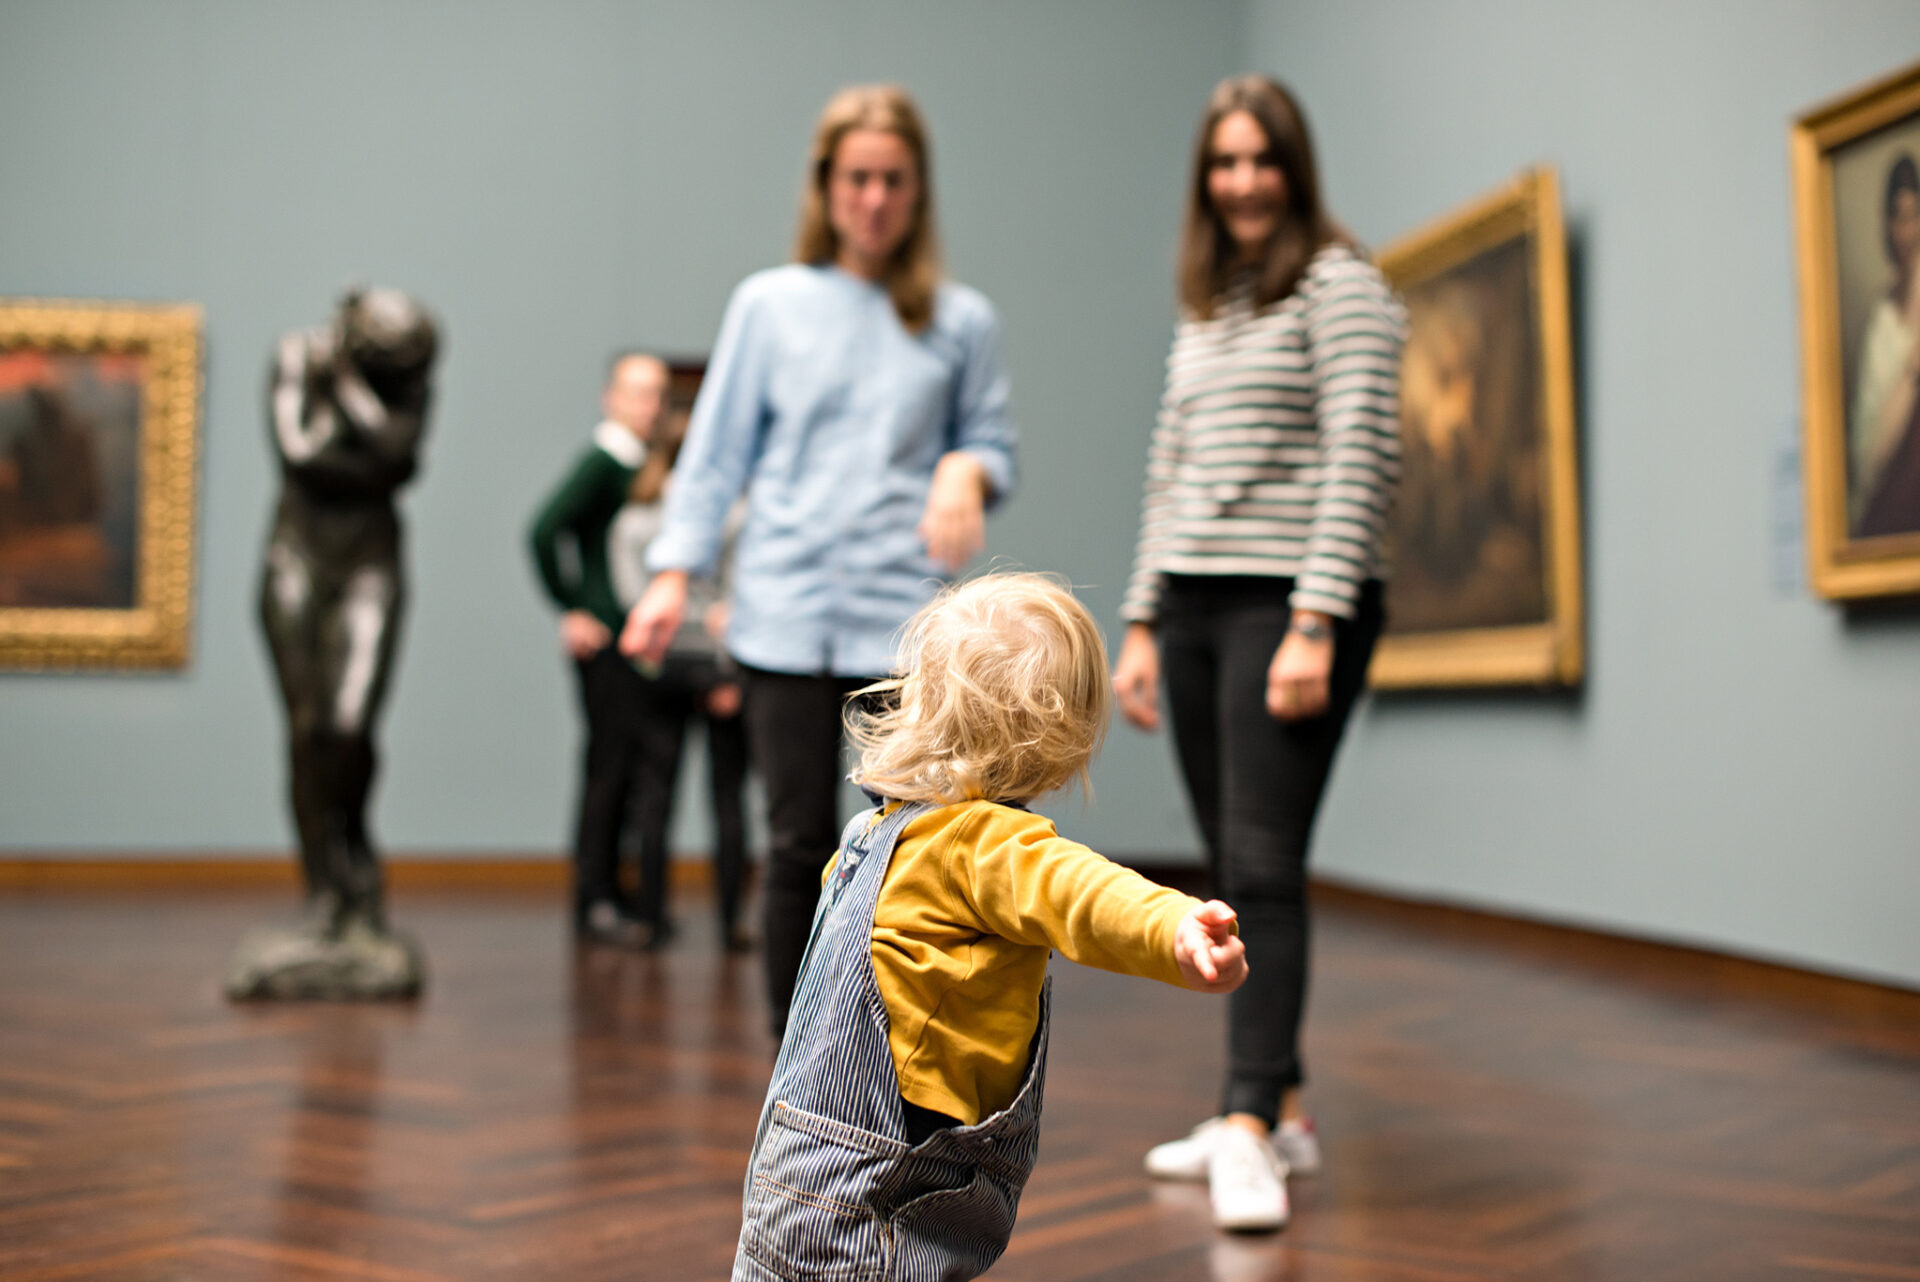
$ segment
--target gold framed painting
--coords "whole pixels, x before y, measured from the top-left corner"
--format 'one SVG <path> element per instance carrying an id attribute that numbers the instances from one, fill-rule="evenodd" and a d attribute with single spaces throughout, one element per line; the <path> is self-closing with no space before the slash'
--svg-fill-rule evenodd
<path id="1" fill-rule="evenodd" d="M 1575 685 L 1584 673 L 1583 598 L 1572 360 L 1565 238 L 1555 170 L 1527 171 L 1508 184 L 1382 250 L 1378 262 L 1407 304 L 1409 328 L 1402 369 L 1403 479 L 1389 523 L 1388 625 L 1369 673 L 1376 689 Z"/>
<path id="2" fill-rule="evenodd" d="M 201 393 L 201 316 L 193 306 L 0 299 L 0 669 L 50 670 L 98 667 L 161 669 L 184 667 L 189 649 L 198 413 Z"/>
<path id="3" fill-rule="evenodd" d="M 1803 363 L 1803 445 L 1807 551 L 1811 586 L 1822 598 L 1841 599 L 1920 593 L 1920 283 L 1914 279 L 1920 254 L 1920 64 L 1814 109 L 1790 128 Z"/>

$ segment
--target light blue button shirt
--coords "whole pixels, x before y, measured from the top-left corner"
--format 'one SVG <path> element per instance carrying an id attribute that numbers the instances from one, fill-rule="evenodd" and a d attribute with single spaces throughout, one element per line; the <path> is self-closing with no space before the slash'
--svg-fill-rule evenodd
<path id="1" fill-rule="evenodd" d="M 891 670 L 899 628 L 947 577 L 917 534 L 937 462 L 948 451 L 964 450 L 983 465 L 997 503 L 1014 489 L 1016 433 L 1009 414 L 1009 381 L 999 349 L 997 317 L 984 295 L 952 283 L 940 286 L 932 324 L 916 336 L 903 327 L 884 289 L 838 269 L 794 264 L 757 273 L 738 286 L 728 306 L 670 489 L 661 533 L 646 553 L 649 567 L 709 574 L 719 554 L 726 512 L 744 487 L 749 512 L 736 549 L 727 647 L 742 663 L 790 673 L 878 676 Z"/>

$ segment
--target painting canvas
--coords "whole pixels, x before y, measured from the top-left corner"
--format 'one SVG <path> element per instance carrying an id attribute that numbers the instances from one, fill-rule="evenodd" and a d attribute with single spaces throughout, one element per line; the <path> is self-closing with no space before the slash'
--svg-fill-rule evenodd
<path id="1" fill-rule="evenodd" d="M 676 439 L 684 437 L 695 399 L 705 376 L 706 360 L 699 357 L 672 358 L 667 361 L 669 376 L 666 411 L 668 435 Z"/>
<path id="2" fill-rule="evenodd" d="M 0 352 L 0 607 L 130 608 L 134 605 L 142 356 L 125 353 L 61 353 L 30 349 Z"/>
<path id="3" fill-rule="evenodd" d="M 193 513 L 193 456 L 199 392 L 199 317 L 191 308 L 0 301 L 0 664 L 18 669 L 106 666 L 167 667 L 185 662 Z"/>
<path id="4" fill-rule="evenodd" d="M 1378 688 L 1573 684 L 1583 672 L 1576 470 L 1564 243 L 1555 174 L 1535 171 L 1383 250 L 1379 261 L 1408 306 L 1409 331 L 1401 371 L 1403 478 L 1389 526 L 1388 628 L 1370 675 Z"/>
<path id="5" fill-rule="evenodd" d="M 1920 283 L 1914 279 L 1920 259 L 1920 66 L 1874 84 L 1799 119 L 1792 132 L 1801 304 L 1808 547 L 1812 585 L 1823 597 L 1844 598 L 1920 592 Z"/>

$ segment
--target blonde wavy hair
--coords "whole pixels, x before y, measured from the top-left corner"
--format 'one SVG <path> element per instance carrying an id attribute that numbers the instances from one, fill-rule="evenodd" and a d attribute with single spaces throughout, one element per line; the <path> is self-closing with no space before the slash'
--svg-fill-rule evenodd
<path id="1" fill-rule="evenodd" d="M 883 283 L 902 323 L 910 332 L 920 333 L 932 320 L 937 288 L 943 273 L 935 220 L 929 141 L 923 119 L 913 98 L 900 86 L 883 84 L 846 87 L 832 96 L 817 122 L 809 154 L 809 171 L 793 259 L 813 266 L 834 262 L 840 247 L 828 213 L 827 192 L 835 150 L 845 135 L 859 128 L 894 134 L 908 146 L 918 170 L 920 197 L 911 227 L 891 258 Z"/>
<path id="2" fill-rule="evenodd" d="M 1078 782 L 1090 797 L 1089 766 L 1100 747 L 1108 723 L 1110 693 L 1105 645 L 1094 618 L 1063 584 L 1047 575 L 999 572 L 951 587 L 915 615 L 906 628 L 897 676 L 867 688 L 879 697 L 880 711 L 849 713 L 849 734 L 859 753 L 858 782 L 870 791 L 892 800 L 946 803 L 974 799 L 1021 803 Z"/>

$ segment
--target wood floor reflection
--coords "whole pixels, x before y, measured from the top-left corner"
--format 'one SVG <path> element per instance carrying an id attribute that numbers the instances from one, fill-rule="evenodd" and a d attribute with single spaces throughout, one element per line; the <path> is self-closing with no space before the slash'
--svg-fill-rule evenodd
<path id="1" fill-rule="evenodd" d="M 223 956 L 247 925 L 289 913 L 282 890 L 175 889 L 0 892 L 0 1277 L 13 1282 L 236 1281 L 490 1282 L 495 1279 L 715 1279 L 727 1275 L 747 1149 L 770 1064 L 755 959 L 722 956 L 697 901 L 684 905 L 685 934 L 660 956 L 574 949 L 552 891 L 403 890 L 395 910 L 428 951 L 429 993 L 417 1006 L 228 1006 L 217 993 Z M 1202 1188 L 1151 1184 L 1138 1173 L 1140 1153 L 1207 1114 L 1222 1054 L 1216 1001 L 1060 964 L 1042 1159 L 998 1279 L 1436 1282 L 1494 1277 L 1579 1282 L 1844 1278 L 1920 1280 L 1920 997 L 1726 965 L 1706 957 L 1333 895 L 1322 908 L 1309 1048 L 1329 1171 L 1295 1186 L 1295 1224 L 1280 1237 L 1228 1238 L 1208 1228 Z"/>

